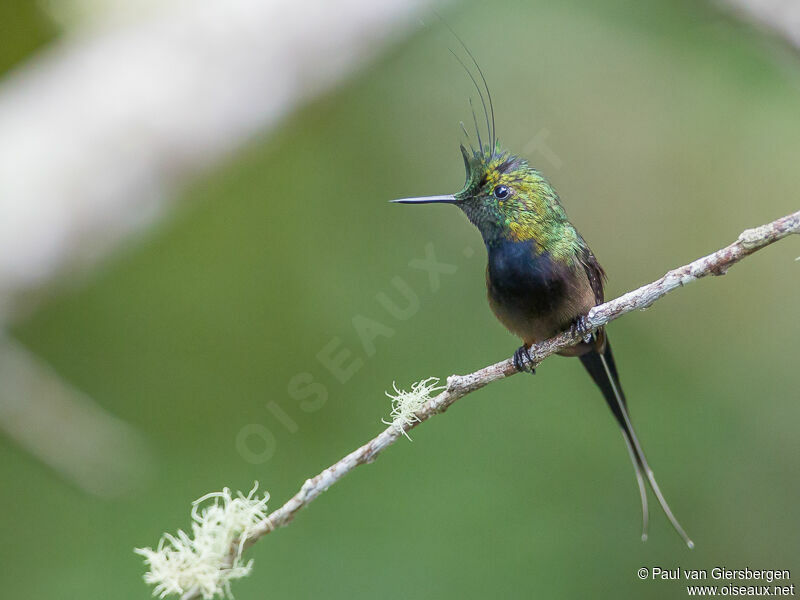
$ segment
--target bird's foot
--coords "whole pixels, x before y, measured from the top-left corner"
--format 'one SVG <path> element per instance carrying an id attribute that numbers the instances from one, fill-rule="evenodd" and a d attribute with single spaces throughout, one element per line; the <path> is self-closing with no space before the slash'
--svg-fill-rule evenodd
<path id="1" fill-rule="evenodd" d="M 515 351 L 513 358 L 513 364 L 519 372 L 529 371 L 533 376 L 535 373 L 534 363 L 527 346 L 523 345 Z"/>
<path id="2" fill-rule="evenodd" d="M 570 334 L 578 337 L 587 343 L 591 341 L 592 337 L 591 328 L 588 319 L 586 315 L 581 315 L 575 319 L 569 329 Z"/>

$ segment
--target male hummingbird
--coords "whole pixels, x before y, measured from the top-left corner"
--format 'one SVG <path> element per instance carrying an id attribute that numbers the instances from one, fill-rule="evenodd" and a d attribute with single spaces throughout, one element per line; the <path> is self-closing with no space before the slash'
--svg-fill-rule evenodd
<path id="1" fill-rule="evenodd" d="M 461 147 L 466 171 L 466 183 L 457 194 L 399 199 L 392 202 L 408 204 L 449 203 L 460 208 L 481 233 L 488 255 L 486 277 L 489 305 L 500 322 L 512 333 L 521 338 L 523 345 L 514 353 L 514 363 L 520 371 L 528 369 L 530 361 L 528 347 L 571 328 L 582 333 L 585 316 L 591 308 L 603 302 L 605 273 L 585 241 L 568 219 L 556 192 L 547 180 L 523 158 L 503 150 L 495 138 L 492 113 L 492 126 L 484 103 L 489 140 L 485 147 L 478 131 L 478 149 Z M 619 425 L 634 467 L 642 503 L 642 540 L 647 538 L 648 512 L 645 478 L 670 522 L 691 549 L 693 544 L 671 511 L 659 487 L 632 426 L 626 402 L 606 332 L 601 328 L 558 354 L 578 357 L 602 393 Z M 486 87 L 490 108 L 491 98 Z"/>

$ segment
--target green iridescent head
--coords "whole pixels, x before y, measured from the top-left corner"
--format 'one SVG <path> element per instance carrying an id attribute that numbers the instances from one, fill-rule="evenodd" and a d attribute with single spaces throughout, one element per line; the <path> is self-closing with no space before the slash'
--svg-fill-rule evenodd
<path id="1" fill-rule="evenodd" d="M 470 99 L 478 149 L 461 147 L 466 171 L 466 181 L 462 190 L 456 194 L 402 199 L 393 202 L 413 204 L 434 203 L 448 203 L 457 205 L 480 231 L 488 248 L 505 241 L 520 242 L 534 241 L 536 251 L 546 251 L 569 262 L 580 244 L 580 237 L 569 223 L 556 193 L 547 180 L 524 159 L 502 149 L 496 135 L 493 101 L 485 76 L 475 58 L 461 39 L 451 30 L 477 71 L 477 75 L 453 52 L 474 85 L 483 109 L 488 143 L 484 145 L 474 108 Z M 462 122 L 462 128 L 468 137 Z"/>
<path id="2" fill-rule="evenodd" d="M 463 189 L 456 194 L 450 195 L 399 199 L 393 202 L 413 204 L 434 203 L 448 203 L 457 205 L 479 230 L 488 245 L 506 240 L 513 241 L 525 241 L 532 240 L 543 249 L 552 250 L 563 242 L 572 243 L 571 226 L 553 188 L 539 172 L 530 166 L 525 159 L 503 150 L 497 143 L 491 153 L 487 148 L 481 152 L 461 146 L 466 172 L 466 179 Z"/>

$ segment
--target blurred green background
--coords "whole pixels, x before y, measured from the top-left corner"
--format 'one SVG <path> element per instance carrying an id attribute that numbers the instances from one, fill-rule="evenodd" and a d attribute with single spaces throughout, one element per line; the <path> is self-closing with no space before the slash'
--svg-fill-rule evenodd
<path id="1" fill-rule="evenodd" d="M 464 373 L 509 356 L 519 344 L 493 319 L 484 297 L 484 254 L 478 234 L 454 207 L 391 207 L 387 198 L 457 191 L 463 179 L 458 120 L 468 120 L 469 81 L 447 50 L 455 41 L 433 17 L 427 26 L 334 92 L 295 113 L 274 136 L 252 145 L 185 191 L 181 209 L 118 252 L 90 277 L 63 289 L 11 331 L 16 338 L 110 411 L 144 432 L 158 459 L 150 484 L 119 500 L 87 498 L 5 438 L 0 440 L 0 477 L 2 484 L 0 583 L 5 598 L 148 598 L 135 546 L 154 545 L 163 531 L 187 527 L 190 500 L 224 486 L 246 490 L 258 479 L 279 506 L 315 473 L 376 434 L 390 409 L 383 390 L 430 376 Z M 635 424 L 667 498 L 698 546 L 688 552 L 653 502 L 650 541 L 639 542 L 639 501 L 632 470 L 615 422 L 578 362 L 554 357 L 540 367 L 535 378 L 518 376 L 474 394 L 335 486 L 291 524 L 254 546 L 255 573 L 233 587 L 237 598 L 283 598 L 684 597 L 679 582 L 640 582 L 639 566 L 800 569 L 798 349 L 799 240 L 791 239 L 760 252 L 721 278 L 699 282 L 609 327 Z M 684 1 L 570 0 L 562 2 L 458 3 L 444 14 L 479 57 L 494 94 L 500 140 L 511 149 L 522 151 L 554 181 L 572 218 L 608 272 L 610 298 L 733 240 L 740 231 L 798 209 L 800 59 L 792 52 L 702 3 Z M 57 33 L 28 2 L 5 0 L 0 68 L 8 69 Z M 314 355 L 336 337 L 364 366 L 341 384 Z M 252 423 L 275 436 L 270 458 L 253 465 L 237 448 L 237 434 Z M 376 298 L 381 291 L 402 302 L 391 282 L 401 276 L 419 297 L 419 310 L 404 322 L 389 315 Z M 288 394 L 289 379 L 305 371 L 326 386 L 328 401 L 311 412 Z M 425 272 L 408 267 L 431 242 L 438 258 L 457 267 L 433 292 Z M 368 355 L 352 325 L 358 314 L 378 321 L 393 331 Z M 290 432 L 266 406 L 272 400 L 297 426 Z"/>

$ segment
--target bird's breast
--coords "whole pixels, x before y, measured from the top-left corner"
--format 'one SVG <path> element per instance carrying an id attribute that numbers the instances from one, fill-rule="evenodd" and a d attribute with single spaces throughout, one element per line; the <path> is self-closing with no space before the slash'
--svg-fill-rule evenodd
<path id="1" fill-rule="evenodd" d="M 568 327 L 574 318 L 588 311 L 594 303 L 584 270 L 553 258 L 548 252 L 536 252 L 532 241 L 520 242 L 509 241 L 488 247 L 487 288 L 490 305 L 498 318 L 511 332 L 519 336 L 527 343 L 532 343 L 552 336 Z"/>

